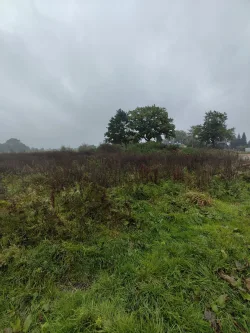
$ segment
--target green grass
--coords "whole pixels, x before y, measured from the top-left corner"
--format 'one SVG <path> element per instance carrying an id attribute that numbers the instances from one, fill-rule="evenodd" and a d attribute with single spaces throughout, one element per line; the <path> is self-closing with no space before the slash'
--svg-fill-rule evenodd
<path id="1" fill-rule="evenodd" d="M 59 194 L 56 199 L 56 216 L 49 208 L 49 193 L 47 187 L 41 185 L 40 190 L 32 177 L 22 179 L 11 177 L 5 179 L 9 192 L 9 202 L 0 201 L 0 225 L 2 229 L 0 260 L 0 331 L 11 328 L 8 332 L 56 332 L 157 333 L 250 332 L 250 305 L 244 279 L 250 278 L 250 195 L 248 183 L 240 180 L 229 184 L 218 183 L 202 194 L 196 189 L 188 189 L 183 184 L 166 181 L 159 184 L 130 185 L 109 189 L 107 193 L 109 205 L 104 219 L 101 215 L 90 216 L 79 197 L 83 196 L 91 204 L 88 188 L 83 194 L 72 188 L 67 193 Z M 238 284 L 234 287 L 220 277 L 220 271 L 238 280 Z M 215 319 L 208 321 L 204 316 L 206 310 L 213 314 Z M 78 224 L 83 213 L 88 217 L 79 229 Z M 56 229 L 49 224 L 59 223 Z M 70 203 L 65 201 L 65 196 L 71 199 Z M 14 201 L 17 208 L 10 207 Z M 30 186 L 23 187 L 23 181 Z M 93 225 L 95 218 L 98 223 Z"/>

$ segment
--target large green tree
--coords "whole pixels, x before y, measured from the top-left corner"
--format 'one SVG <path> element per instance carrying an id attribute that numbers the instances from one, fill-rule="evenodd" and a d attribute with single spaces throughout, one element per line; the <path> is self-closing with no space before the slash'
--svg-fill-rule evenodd
<path id="1" fill-rule="evenodd" d="M 107 131 L 105 134 L 105 140 L 107 143 L 118 144 L 124 144 L 126 145 L 130 140 L 130 132 L 128 124 L 128 116 L 127 112 L 126 112 L 121 109 L 119 109 L 118 111 L 117 109 L 115 116 L 113 116 L 110 120 L 108 124 Z"/>
<path id="2" fill-rule="evenodd" d="M 227 129 L 227 123 L 226 125 L 227 118 L 227 114 L 225 113 L 221 113 L 217 111 L 210 111 L 205 113 L 205 116 L 203 125 L 201 125 L 199 133 L 197 134 L 199 140 L 207 145 L 211 145 L 212 147 L 216 147 L 219 143 L 223 141 L 227 141 L 231 140 L 234 136 L 234 128 Z"/>
<path id="3" fill-rule="evenodd" d="M 162 135 L 168 138 L 174 137 L 175 133 L 175 127 L 173 123 L 173 119 L 169 118 L 168 113 L 165 108 L 156 106 L 157 105 L 151 105 L 153 106 L 138 107 L 134 110 L 128 113 L 129 125 L 135 139 L 139 141 L 142 140 L 149 141 L 153 139 L 158 140 L 156 141 L 161 141 Z"/>

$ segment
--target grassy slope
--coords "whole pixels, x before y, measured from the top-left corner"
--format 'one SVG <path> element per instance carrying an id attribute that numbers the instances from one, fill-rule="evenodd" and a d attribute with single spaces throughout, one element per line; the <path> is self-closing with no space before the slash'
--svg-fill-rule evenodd
<path id="1" fill-rule="evenodd" d="M 83 242 L 51 240 L 44 239 L 35 245 L 26 247 L 16 246 L 14 240 L 9 248 L 2 242 L 0 256 L 0 285 L 0 330 L 12 326 L 14 331 L 47 332 L 108 332 L 127 333 L 146 332 L 150 333 L 205 332 L 250 332 L 250 302 L 243 299 L 249 296 L 238 289 L 244 286 L 245 278 L 249 278 L 250 222 L 249 196 L 247 186 L 244 191 L 238 191 L 239 198 L 232 198 L 236 189 L 228 190 L 228 199 L 221 200 L 213 198 L 211 206 L 202 206 L 203 198 L 196 204 L 198 195 L 188 193 L 183 184 L 164 182 L 158 185 L 150 184 L 132 188 L 128 187 L 110 189 L 109 195 L 119 208 L 130 202 L 132 224 L 125 221 L 122 226 L 103 227 Z M 218 272 L 222 271 L 239 279 L 238 286 L 234 287 L 220 277 Z M 209 320 L 204 320 L 204 312 L 212 309 L 216 316 L 217 324 L 213 319 L 212 328 Z M 4 202 L 2 202 L 1 219 L 8 219 Z"/>

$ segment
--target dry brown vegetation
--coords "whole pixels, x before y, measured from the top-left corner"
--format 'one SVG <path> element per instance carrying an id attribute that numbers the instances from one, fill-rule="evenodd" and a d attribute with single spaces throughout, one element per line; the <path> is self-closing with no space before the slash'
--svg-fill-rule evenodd
<path id="1" fill-rule="evenodd" d="M 163 179 L 170 179 L 176 181 L 187 181 L 195 179 L 197 186 L 203 188 L 208 185 L 211 179 L 215 175 L 219 175 L 223 178 L 229 180 L 234 179 L 241 164 L 236 154 L 228 152 L 208 150 L 195 152 L 191 154 L 187 154 L 180 152 L 159 152 L 142 154 L 127 152 L 53 152 L 36 153 L 6 154 L 0 154 L 0 172 L 4 173 L 23 174 L 30 174 L 40 172 L 47 175 L 50 182 L 53 188 L 59 188 L 75 182 L 83 181 L 92 182 L 101 186 L 107 187 L 119 185 L 129 182 L 152 182 L 156 183 Z"/>

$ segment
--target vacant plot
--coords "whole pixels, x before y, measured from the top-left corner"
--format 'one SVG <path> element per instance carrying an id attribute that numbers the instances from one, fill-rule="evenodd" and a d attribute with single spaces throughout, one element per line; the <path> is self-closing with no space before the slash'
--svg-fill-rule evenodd
<path id="1" fill-rule="evenodd" d="M 80 332 L 131 333 L 140 332 L 157 333 L 250 332 L 250 223 L 250 175 L 242 170 L 237 156 L 228 153 L 204 152 L 185 154 L 181 152 L 147 154 L 113 153 L 84 154 L 68 153 L 10 155 L 0 158 L 2 196 L 0 204 L 0 329 L 4 332 Z"/>

